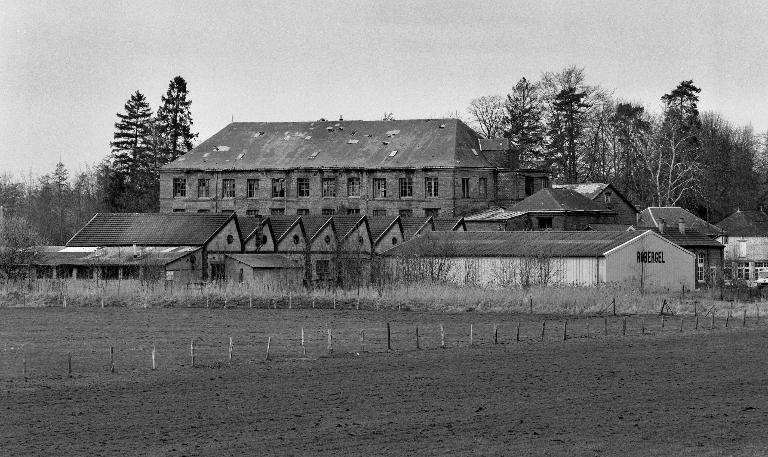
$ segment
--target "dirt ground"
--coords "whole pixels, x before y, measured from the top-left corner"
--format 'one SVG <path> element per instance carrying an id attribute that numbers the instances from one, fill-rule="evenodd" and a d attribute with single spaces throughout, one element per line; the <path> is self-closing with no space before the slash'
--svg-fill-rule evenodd
<path id="1" fill-rule="evenodd" d="M 718 320 L 713 331 L 703 318 L 697 331 L 694 319 L 687 316 L 681 333 L 679 317 L 668 318 L 662 332 L 660 317 L 629 317 L 626 336 L 621 336 L 623 317 L 568 320 L 568 340 L 563 342 L 564 318 L 554 316 L 273 310 L 5 309 L 0 309 L 0 410 L 4 421 L 0 429 L 0 455 L 657 455 L 768 455 L 768 325 Z M 117 374 L 109 371 L 109 346 L 115 347 Z M 196 367 L 190 367 L 190 340 L 196 337 Z M 390 322 L 393 351 L 386 351 L 386 322 Z M 265 361 L 266 339 L 272 336 L 271 361 Z M 306 358 L 300 347 L 300 327 L 305 327 Z M 157 370 L 151 371 L 151 346 L 156 348 Z M 327 352 L 327 329 L 332 330 L 333 354 Z M 444 324 L 446 348 L 441 350 L 439 325 Z M 360 330 L 365 330 L 366 351 L 360 351 Z M 72 356 L 72 377 L 67 377 L 67 353 Z M 493 345 L 493 324 L 499 329 L 499 344 Z M 233 361 L 228 360 L 229 337 L 233 337 Z M 415 327 L 420 329 L 420 350 L 416 350 Z M 544 341 L 540 341 L 542 319 L 547 321 Z M 515 341 L 518 321 L 522 340 Z"/>

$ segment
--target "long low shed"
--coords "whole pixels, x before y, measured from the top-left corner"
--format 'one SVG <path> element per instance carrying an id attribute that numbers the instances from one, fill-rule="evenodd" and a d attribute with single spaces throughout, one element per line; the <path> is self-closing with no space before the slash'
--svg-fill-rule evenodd
<path id="1" fill-rule="evenodd" d="M 390 274 L 396 279 L 409 279 L 430 278 L 468 284 L 508 286 L 538 285 L 581 285 L 586 286 L 604 283 L 629 283 L 646 288 L 694 288 L 695 258 L 693 254 L 652 231 L 582 232 L 559 231 L 513 232 L 431 232 L 390 249 L 384 253 L 385 263 Z"/>

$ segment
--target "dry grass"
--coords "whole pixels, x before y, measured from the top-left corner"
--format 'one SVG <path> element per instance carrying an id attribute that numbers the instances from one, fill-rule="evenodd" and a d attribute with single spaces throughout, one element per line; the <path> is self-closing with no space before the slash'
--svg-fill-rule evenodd
<path id="1" fill-rule="evenodd" d="M 689 292 L 662 290 L 640 292 L 637 288 L 622 284 L 611 284 L 592 287 L 557 286 L 537 287 L 526 290 L 510 288 L 487 288 L 428 283 L 390 285 L 382 288 L 370 287 L 349 290 L 333 289 L 308 290 L 300 287 L 276 287 L 268 288 L 231 283 L 180 286 L 167 284 L 163 281 L 150 281 L 58 280 L 42 279 L 33 281 L 7 281 L 0 284 L 0 306 L 43 307 L 64 306 L 105 307 L 181 307 L 328 308 L 393 309 L 422 311 L 467 312 L 530 312 L 532 303 L 534 314 L 585 315 L 612 313 L 614 299 L 618 314 L 638 314 L 659 313 L 665 299 L 674 313 L 706 315 L 713 310 L 719 315 L 731 314 L 738 317 L 746 310 L 749 316 L 757 315 L 762 298 L 754 292 L 743 291 L 737 296 L 730 290 L 726 295 L 731 300 L 720 300 L 720 289 L 705 289 Z"/>

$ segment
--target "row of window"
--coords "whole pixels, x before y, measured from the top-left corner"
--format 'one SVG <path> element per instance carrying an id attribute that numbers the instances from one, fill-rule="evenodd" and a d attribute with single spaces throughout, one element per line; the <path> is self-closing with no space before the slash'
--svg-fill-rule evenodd
<path id="1" fill-rule="evenodd" d="M 440 208 L 424 208 L 424 215 L 435 217 L 439 216 Z M 413 209 L 399 209 L 398 214 L 402 217 L 413 217 Z M 329 216 L 336 215 L 336 210 L 332 208 L 323 208 L 320 213 L 324 216 Z M 270 208 L 270 215 L 284 215 L 286 213 L 284 208 Z M 371 216 L 385 216 L 389 215 L 386 209 L 374 209 Z M 345 214 L 350 215 L 358 215 L 362 213 L 359 208 L 347 208 Z M 310 210 L 306 208 L 300 208 L 296 210 L 296 215 L 310 215 Z M 259 210 L 255 209 L 246 210 L 246 215 L 251 216 L 257 216 L 261 215 Z M 210 209 L 198 209 L 197 213 L 209 213 Z M 184 212 L 187 210 L 180 208 L 175 208 L 172 212 Z M 234 210 L 223 210 L 222 213 L 230 213 Z"/>
<path id="2" fill-rule="evenodd" d="M 372 195 L 374 199 L 388 198 L 387 178 L 372 178 Z M 407 176 L 398 179 L 398 194 L 400 198 L 408 198 L 413 197 L 413 177 Z M 425 197 L 431 198 L 439 197 L 439 181 L 437 177 L 425 177 Z M 336 197 L 337 182 L 335 177 L 322 178 L 322 197 Z M 285 178 L 271 178 L 271 198 L 285 198 Z M 361 179 L 357 177 L 348 177 L 346 185 L 348 197 L 361 197 Z M 173 178 L 173 198 L 185 198 L 187 194 L 187 178 Z M 197 179 L 197 198 L 211 198 L 211 179 L 206 178 Z M 298 197 L 310 197 L 310 179 L 301 177 L 296 180 L 296 193 Z M 222 179 L 221 198 L 235 198 L 235 179 Z M 260 179 L 246 179 L 246 198 L 257 198 L 260 185 Z M 470 198 L 470 178 L 461 178 L 461 191 L 462 198 Z M 478 197 L 483 198 L 487 197 L 487 178 L 479 178 L 478 185 Z"/>

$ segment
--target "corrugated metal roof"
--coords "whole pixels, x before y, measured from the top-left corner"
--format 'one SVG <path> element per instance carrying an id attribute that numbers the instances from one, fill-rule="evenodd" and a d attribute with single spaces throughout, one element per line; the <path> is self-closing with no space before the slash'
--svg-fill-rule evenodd
<path id="1" fill-rule="evenodd" d="M 285 255 L 264 253 L 266 254 L 226 254 L 226 256 L 238 261 L 253 268 L 262 268 L 266 269 L 277 268 L 289 268 L 293 269 L 298 268 L 302 268 L 300 262 L 291 259 Z"/>
<path id="2" fill-rule="evenodd" d="M 694 229 L 708 236 L 713 237 L 719 236 L 721 232 L 720 228 L 703 220 L 684 209 L 680 207 L 648 207 L 639 213 L 638 226 L 649 226 L 658 227 L 658 222 L 660 218 L 664 218 L 667 227 L 677 224 L 680 218 L 683 218 L 688 228 Z"/>
<path id="3" fill-rule="evenodd" d="M 546 188 L 537 192 L 509 208 L 512 211 L 539 212 L 545 211 L 549 212 L 572 211 L 607 212 L 613 212 L 603 205 L 598 203 L 571 189 L 560 189 Z"/>
<path id="4" fill-rule="evenodd" d="M 242 170 L 310 168 L 357 168 L 370 169 L 393 168 L 420 168 L 493 167 L 482 154 L 476 155 L 471 150 L 477 150 L 480 136 L 458 119 L 417 119 L 393 121 L 328 121 L 306 122 L 262 122 L 232 123 L 180 158 L 164 166 L 168 170 Z M 391 157 L 392 150 L 398 153 Z M 355 144 L 348 140 L 358 140 Z"/>
<path id="5" fill-rule="evenodd" d="M 235 214 L 203 213 L 98 213 L 79 231 L 69 241 L 66 246 L 129 246 L 134 244 L 145 246 L 200 246 L 204 244 L 224 226 Z"/>
<path id="6" fill-rule="evenodd" d="M 464 217 L 464 221 L 505 221 L 528 213 L 525 211 L 512 211 L 499 207 L 492 208 Z"/>
<path id="7" fill-rule="evenodd" d="M 159 266 L 165 265 L 184 256 L 200 249 L 200 246 L 149 246 L 141 247 L 134 251 L 131 247 L 121 246 L 110 246 L 86 252 L 73 252 L 62 249 L 58 251 L 48 251 L 40 254 L 33 263 L 39 265 L 49 265 L 54 266 L 61 265 L 84 266 L 144 266 L 148 265 Z"/>
<path id="8" fill-rule="evenodd" d="M 640 231 L 603 232 L 589 231 L 567 232 L 563 231 L 469 232 L 430 232 L 416 239 L 410 240 L 387 251 L 384 256 L 436 256 L 459 257 L 512 257 L 536 255 L 544 255 L 556 257 L 596 257 L 645 233 Z"/>
<path id="9" fill-rule="evenodd" d="M 743 211 L 739 210 L 730 215 L 716 225 L 724 230 L 728 235 L 735 236 L 768 237 L 768 215 L 762 211 Z"/>

